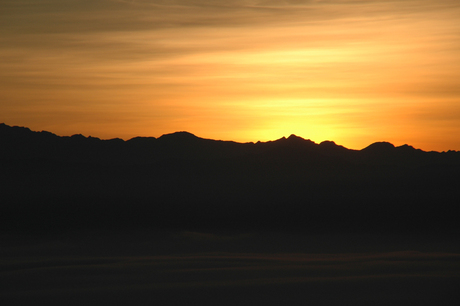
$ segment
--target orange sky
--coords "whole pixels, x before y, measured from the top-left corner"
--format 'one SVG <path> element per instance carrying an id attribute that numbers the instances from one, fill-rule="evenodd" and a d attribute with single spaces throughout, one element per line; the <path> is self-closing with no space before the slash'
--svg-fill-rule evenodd
<path id="1" fill-rule="evenodd" d="M 318 142 L 332 140 L 349 148 L 360 149 L 376 141 L 390 141 L 396 145 L 409 144 L 425 150 L 460 150 L 460 4 L 459 0 L 381 1 L 339 0 L 333 1 L 296 0 L 288 1 L 222 0 L 90 0 L 0 0 L 0 122 L 53 132 L 59 135 L 83 134 L 101 138 L 151 136 L 186 130 L 200 137 L 240 141 L 272 140 L 293 134 Z"/>

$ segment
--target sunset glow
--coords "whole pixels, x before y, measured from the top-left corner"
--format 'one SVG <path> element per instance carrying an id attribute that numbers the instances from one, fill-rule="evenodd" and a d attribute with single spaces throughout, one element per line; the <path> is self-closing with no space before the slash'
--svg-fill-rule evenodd
<path id="1" fill-rule="evenodd" d="M 103 138 L 146 136 L 156 136 L 177 131 L 188 131 L 200 137 L 244 142 L 272 140 L 293 134 L 318 142 L 330 140 L 349 148 L 360 149 L 376 141 L 388 141 L 398 145 L 407 143 L 424 150 L 460 150 L 460 4 L 457 0 L 383 1 L 300 1 L 209 0 L 192 1 L 132 0 L 60 1 L 3 0 L 2 4 L 0 42 L 0 122 L 53 132 L 59 135 L 83 134 Z"/>

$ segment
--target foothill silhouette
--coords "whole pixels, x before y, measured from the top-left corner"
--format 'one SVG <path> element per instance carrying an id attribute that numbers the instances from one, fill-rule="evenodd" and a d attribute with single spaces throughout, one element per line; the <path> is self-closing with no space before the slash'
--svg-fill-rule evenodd
<path id="1" fill-rule="evenodd" d="M 49 132 L 34 132 L 27 128 L 0 124 L 1 208 L 0 230 L 5 231 L 38 231 L 49 232 L 84 229 L 173 229 L 197 231 L 228 230 L 273 230 L 309 233 L 429 233 L 457 234 L 460 228 L 457 218 L 460 180 L 460 152 L 426 152 L 407 145 L 396 147 L 388 142 L 377 142 L 361 150 L 352 150 L 328 141 L 318 144 L 294 135 L 273 141 L 249 143 L 204 139 L 187 132 L 178 132 L 158 137 L 138 137 L 125 141 L 121 139 L 104 140 L 80 135 L 61 137 Z"/>

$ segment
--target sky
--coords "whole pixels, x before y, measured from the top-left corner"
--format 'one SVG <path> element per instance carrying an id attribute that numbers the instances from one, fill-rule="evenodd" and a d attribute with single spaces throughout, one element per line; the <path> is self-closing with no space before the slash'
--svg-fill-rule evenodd
<path id="1" fill-rule="evenodd" d="M 389 141 L 396 145 L 409 144 L 424 150 L 460 150 L 460 2 L 456 0 L 396 0 L 392 1 L 332 0 L 328 1 L 312 0 L 259 1 L 252 0 L 0 0 L 0 121 L 10 125 L 26 126 L 34 130 L 47 130 L 62 136 L 80 133 L 86 136 L 129 139 L 136 136 L 158 136 L 177 131 L 188 131 L 200 137 L 244 142 L 273 140 L 293 134 L 318 142 L 330 140 L 349 148 L 360 149 L 376 141 Z"/>

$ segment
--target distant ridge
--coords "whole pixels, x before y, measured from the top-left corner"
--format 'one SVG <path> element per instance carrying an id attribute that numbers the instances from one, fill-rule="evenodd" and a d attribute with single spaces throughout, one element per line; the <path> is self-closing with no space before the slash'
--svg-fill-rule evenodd
<path id="1" fill-rule="evenodd" d="M 271 155 L 270 158 L 282 157 L 284 155 L 311 158 L 322 156 L 327 157 L 333 157 L 357 163 L 366 162 L 378 163 L 380 161 L 388 163 L 391 157 L 393 162 L 403 162 L 415 157 L 433 161 L 458 152 L 450 150 L 448 153 L 426 152 L 408 145 L 396 147 L 392 144 L 387 142 L 376 142 L 361 150 L 348 149 L 331 141 L 324 141 L 319 144 L 292 134 L 288 138 L 283 137 L 274 141 L 241 143 L 230 141 L 215 140 L 201 138 L 191 133 L 183 131 L 163 135 L 159 137 L 135 137 L 126 141 L 118 138 L 105 140 L 90 136 L 86 137 L 80 134 L 69 136 L 58 136 L 48 131 L 35 132 L 25 127 L 9 126 L 3 123 L 0 126 L 0 143 L 5 149 L 0 152 L 0 157 L 16 159 L 29 157 L 69 159 L 78 160 L 82 158 L 86 159 L 113 161 L 129 160 L 140 163 L 173 158 L 198 159 L 210 159 L 229 158 L 247 155 Z"/>
<path id="2" fill-rule="evenodd" d="M 427 152 L 405 145 L 397 147 L 387 142 L 377 142 L 361 150 L 350 150 L 331 141 L 318 143 L 293 135 L 268 142 L 242 143 L 201 138 L 187 132 L 177 132 L 156 137 L 136 137 L 126 141 L 117 138 L 106 140 L 81 135 L 59 136 L 49 132 L 34 132 L 27 128 L 0 125 L 0 231 L 56 231 L 95 228 L 101 229 L 130 228 L 197 230 L 274 230 L 282 230 L 318 233 L 340 233 L 345 232 L 368 233 L 460 233 L 460 224 L 457 219 L 458 212 L 460 177 L 460 152 Z"/>
<path id="3" fill-rule="evenodd" d="M 35 139 L 55 139 L 59 138 L 84 139 L 93 141 L 96 140 L 105 142 L 110 141 L 114 141 L 125 142 L 125 141 L 119 138 L 101 140 L 100 138 L 90 136 L 86 137 L 81 134 L 75 134 L 71 136 L 58 136 L 55 134 L 48 131 L 33 131 L 26 127 L 14 126 L 9 126 L 4 123 L 0 123 L 0 135 L 2 141 L 15 138 L 18 140 L 30 139 L 31 137 L 35 137 Z M 238 143 L 233 141 L 228 141 L 205 139 L 186 131 L 179 131 L 176 132 L 165 134 L 158 138 L 152 137 L 144 137 L 138 136 L 128 140 L 126 142 L 147 141 L 161 140 L 176 141 L 198 141 L 202 140 L 234 143 Z M 376 142 L 361 150 L 370 152 L 381 151 L 386 151 L 388 152 L 394 149 L 402 148 L 406 150 L 415 148 L 407 144 L 397 147 L 388 142 Z M 288 138 L 284 137 L 279 139 L 265 142 L 258 141 L 257 144 L 264 143 L 287 143 L 291 144 L 300 143 L 313 145 L 317 145 L 316 143 L 310 140 L 291 134 Z M 346 148 L 337 144 L 333 141 L 326 140 L 319 144 L 322 146 L 331 148 L 334 147 Z M 448 151 L 456 152 L 453 149 Z M 418 151 L 423 151 L 419 149 L 415 149 Z M 253 142 L 248 143 L 253 144 Z"/>

